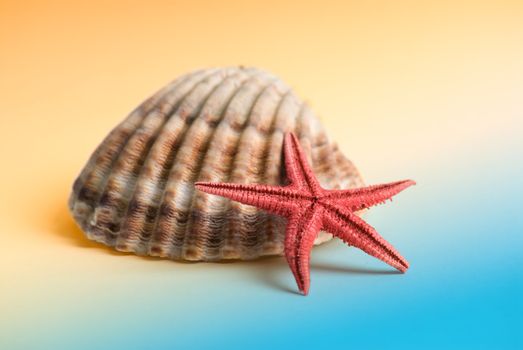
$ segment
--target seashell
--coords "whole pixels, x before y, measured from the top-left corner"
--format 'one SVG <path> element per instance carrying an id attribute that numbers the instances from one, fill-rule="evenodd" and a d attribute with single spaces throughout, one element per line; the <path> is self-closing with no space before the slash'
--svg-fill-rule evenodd
<path id="1" fill-rule="evenodd" d="M 329 189 L 342 189 L 362 186 L 363 182 L 355 167 L 328 138 L 320 122 L 311 110 L 288 86 L 271 74 L 254 68 L 229 67 L 195 71 L 173 81 L 137 107 L 129 116 L 113 129 L 92 155 L 76 180 L 69 201 L 69 208 L 75 220 L 89 238 L 125 252 L 176 259 L 213 261 L 223 259 L 251 259 L 265 255 L 282 254 L 286 220 L 255 208 L 195 190 L 194 183 L 198 181 L 281 184 L 286 182 L 282 157 L 283 134 L 290 130 L 296 134 L 322 186 Z M 321 232 L 314 243 L 318 244 L 332 238 L 330 234 Z"/>

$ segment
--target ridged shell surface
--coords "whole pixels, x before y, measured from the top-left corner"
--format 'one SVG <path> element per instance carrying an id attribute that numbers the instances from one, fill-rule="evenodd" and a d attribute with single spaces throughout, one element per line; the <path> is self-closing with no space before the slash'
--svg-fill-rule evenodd
<path id="1" fill-rule="evenodd" d="M 278 184 L 286 184 L 282 148 L 284 133 L 291 130 L 296 134 L 322 186 L 329 189 L 358 187 L 364 184 L 354 166 L 329 139 L 319 121 L 308 106 L 298 98 L 290 88 L 272 74 L 253 68 L 231 67 L 195 71 L 173 81 L 137 107 L 129 116 L 113 129 L 92 155 L 74 184 L 69 206 L 74 218 L 89 238 L 117 249 L 138 254 L 190 260 L 251 259 L 264 255 L 282 254 L 286 220 L 255 208 L 195 190 L 195 181 Z M 331 239 L 328 233 L 320 233 L 315 243 Z"/>

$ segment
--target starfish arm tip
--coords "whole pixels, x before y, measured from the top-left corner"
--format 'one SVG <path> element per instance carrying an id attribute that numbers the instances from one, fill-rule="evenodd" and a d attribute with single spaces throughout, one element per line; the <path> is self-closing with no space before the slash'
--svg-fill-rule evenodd
<path id="1" fill-rule="evenodd" d="M 200 190 L 208 186 L 209 186 L 210 183 L 208 182 L 195 182 L 194 185 L 196 188 Z"/>
<path id="2" fill-rule="evenodd" d="M 410 179 L 405 181 L 407 186 L 412 186 L 417 184 L 416 181 Z"/>
<path id="3" fill-rule="evenodd" d="M 394 183 L 397 187 L 398 192 L 400 192 L 409 187 L 417 184 L 416 181 L 415 181 L 411 179 L 406 179 L 408 180 L 397 181 L 399 182 Z"/>
<path id="4" fill-rule="evenodd" d="M 399 270 L 403 273 L 407 273 L 405 272 L 409 269 L 410 265 L 406 260 L 403 262 L 404 268 L 401 270 Z"/>
<path id="5" fill-rule="evenodd" d="M 194 185 L 195 188 L 200 191 L 209 194 L 220 195 L 221 191 L 216 187 L 220 185 L 220 183 L 208 182 L 195 182 Z"/>
<path id="6" fill-rule="evenodd" d="M 215 195 L 217 195 L 228 198 L 230 197 L 226 194 L 230 191 L 230 184 L 226 183 L 212 182 L 195 182 L 194 187 L 198 190 L 208 194 Z"/>
<path id="7" fill-rule="evenodd" d="M 410 265 L 408 261 L 402 257 L 400 257 L 400 260 L 393 265 L 395 268 L 403 274 L 409 269 Z"/>

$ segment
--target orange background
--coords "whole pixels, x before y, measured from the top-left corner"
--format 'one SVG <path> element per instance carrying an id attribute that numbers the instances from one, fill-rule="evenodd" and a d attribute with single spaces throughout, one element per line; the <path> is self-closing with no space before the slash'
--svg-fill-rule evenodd
<path id="1" fill-rule="evenodd" d="M 308 100 L 342 150 L 359 167 L 370 184 L 412 177 L 433 190 L 439 190 L 437 183 L 455 177 L 469 182 L 468 167 L 481 167 L 484 159 L 495 159 L 497 163 L 484 166 L 494 182 L 501 179 L 494 174 L 508 165 L 510 150 L 521 153 L 523 72 L 523 1 L 98 1 L 0 1 L 0 152 L 0 232 L 3 248 L 0 258 L 1 299 L 0 324 L 2 339 L 10 339 L 7 334 L 23 333 L 30 319 L 44 325 L 49 309 L 74 306 L 87 288 L 102 290 L 100 298 L 112 298 L 110 289 L 126 288 L 143 279 L 127 275 L 129 285 L 111 285 L 111 280 L 132 269 L 143 269 L 150 277 L 173 268 L 166 262 L 145 263 L 143 258 L 116 259 L 108 250 L 86 240 L 69 217 L 66 204 L 72 182 L 95 147 L 114 125 L 149 95 L 182 73 L 201 67 L 242 64 L 264 68 L 280 76 Z M 178 277 L 206 267 L 198 265 L 185 272 L 177 265 Z M 239 265 L 228 269 L 240 269 L 246 275 L 253 266 Z M 181 286 L 177 295 L 191 294 Z"/>

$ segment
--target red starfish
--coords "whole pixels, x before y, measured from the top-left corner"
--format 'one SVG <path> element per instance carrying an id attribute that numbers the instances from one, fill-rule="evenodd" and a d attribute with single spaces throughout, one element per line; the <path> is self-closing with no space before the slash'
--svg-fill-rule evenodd
<path id="1" fill-rule="evenodd" d="M 285 248 L 285 255 L 300 290 L 304 295 L 308 294 L 310 282 L 309 262 L 310 254 L 315 238 L 320 230 L 328 231 L 348 244 L 355 246 L 405 273 L 409 265 L 407 261 L 369 225 L 354 213 L 355 212 L 383 202 L 416 182 L 409 180 L 354 189 L 340 190 L 327 190 L 322 188 L 310 167 L 295 135 L 287 132 L 284 141 L 284 151 L 286 172 L 291 184 L 284 186 L 274 186 L 258 184 L 244 184 L 197 182 L 195 185 L 198 189 L 208 193 L 222 196 L 246 204 L 255 206 L 273 213 L 287 217 L 288 221 L 286 229 Z"/>

